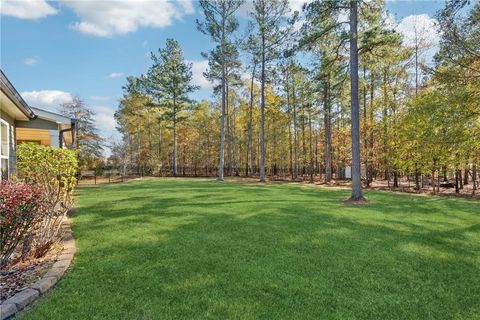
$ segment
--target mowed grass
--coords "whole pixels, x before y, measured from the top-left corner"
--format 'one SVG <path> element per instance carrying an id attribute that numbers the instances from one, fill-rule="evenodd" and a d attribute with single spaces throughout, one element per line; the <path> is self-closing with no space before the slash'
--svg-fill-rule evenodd
<path id="1" fill-rule="evenodd" d="M 311 319 L 480 319 L 480 202 L 464 200 L 367 191 L 368 205 L 348 206 L 341 202 L 349 196 L 348 190 L 281 184 L 262 185 L 258 184 L 186 179 L 160 179 L 79 188 L 78 208 L 73 219 L 73 229 L 78 248 L 72 269 L 52 292 L 19 317 L 23 319 Z"/>

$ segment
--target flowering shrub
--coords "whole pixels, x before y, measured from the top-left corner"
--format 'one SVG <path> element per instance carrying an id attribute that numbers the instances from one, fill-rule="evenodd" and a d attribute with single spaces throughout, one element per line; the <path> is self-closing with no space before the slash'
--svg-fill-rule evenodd
<path id="1" fill-rule="evenodd" d="M 0 268 L 4 266 L 9 260 L 16 247 L 25 237 L 31 226 L 35 220 L 35 215 L 42 202 L 43 194 L 40 188 L 26 184 L 21 183 L 15 184 L 8 181 L 1 181 L 0 186 Z"/>
<path id="2" fill-rule="evenodd" d="M 26 143 L 18 146 L 17 151 L 18 160 L 17 165 L 19 176 L 27 182 L 34 184 L 41 188 L 45 195 L 36 220 L 29 238 L 29 243 L 23 246 L 28 250 L 34 249 L 34 256 L 39 257 L 44 255 L 50 247 L 58 238 L 60 227 L 64 217 L 71 208 L 73 204 L 73 192 L 76 185 L 76 174 L 78 166 L 76 154 L 74 151 Z"/>

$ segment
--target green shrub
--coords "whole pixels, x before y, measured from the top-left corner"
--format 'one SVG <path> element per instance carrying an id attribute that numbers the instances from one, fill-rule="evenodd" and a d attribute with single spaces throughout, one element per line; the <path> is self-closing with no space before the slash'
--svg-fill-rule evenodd
<path id="1" fill-rule="evenodd" d="M 78 163 L 75 151 L 26 143 L 19 145 L 17 150 L 18 162 L 17 164 L 19 177 L 28 183 L 38 185 L 43 191 L 45 195 L 42 205 L 30 236 L 31 242 L 27 247 L 33 249 L 35 256 L 39 257 L 45 254 L 53 243 L 58 239 L 60 227 L 64 218 L 73 205 L 73 192 L 76 185 L 76 173 L 78 169 Z"/>

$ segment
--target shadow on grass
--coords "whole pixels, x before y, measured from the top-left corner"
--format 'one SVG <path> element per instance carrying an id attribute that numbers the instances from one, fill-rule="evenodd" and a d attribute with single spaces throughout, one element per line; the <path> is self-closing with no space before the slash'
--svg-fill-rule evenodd
<path id="1" fill-rule="evenodd" d="M 477 303 L 480 297 L 480 225 L 478 207 L 467 201 L 438 198 L 425 198 L 369 192 L 370 204 L 360 207 L 345 207 L 339 202 L 348 192 L 279 185 L 257 186 L 184 181 L 149 181 L 80 190 L 82 200 L 73 225 L 79 247 L 74 269 L 51 295 L 26 315 L 27 319 L 63 319 L 67 313 L 71 319 L 196 319 L 200 318 L 233 319 L 429 319 L 474 318 L 480 311 Z"/>

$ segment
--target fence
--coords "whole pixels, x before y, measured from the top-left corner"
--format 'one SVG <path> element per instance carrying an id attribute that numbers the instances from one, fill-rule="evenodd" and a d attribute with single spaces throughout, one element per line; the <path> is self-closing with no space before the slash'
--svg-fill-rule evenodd
<path id="1" fill-rule="evenodd" d="M 82 185 L 97 184 L 103 184 L 120 183 L 139 178 L 142 176 L 134 174 L 128 174 L 124 175 L 120 172 L 112 170 L 101 173 L 101 174 L 92 170 L 90 171 L 82 171 L 78 178 L 78 184 Z"/>

